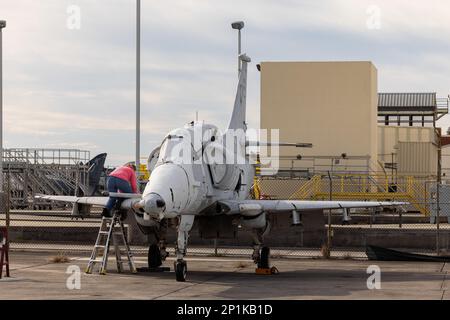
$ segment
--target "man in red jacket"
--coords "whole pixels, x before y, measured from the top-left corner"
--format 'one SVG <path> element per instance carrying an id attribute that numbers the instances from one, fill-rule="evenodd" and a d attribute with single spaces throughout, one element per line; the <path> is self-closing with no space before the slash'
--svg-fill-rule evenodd
<path id="1" fill-rule="evenodd" d="M 114 193 L 118 192 L 125 193 L 139 193 L 137 187 L 136 166 L 132 164 L 128 164 L 117 168 L 109 174 L 107 184 L 107 188 L 109 193 Z M 111 212 L 115 205 L 117 204 L 118 198 L 110 197 L 104 210 L 102 215 L 111 217 L 112 216 Z"/>

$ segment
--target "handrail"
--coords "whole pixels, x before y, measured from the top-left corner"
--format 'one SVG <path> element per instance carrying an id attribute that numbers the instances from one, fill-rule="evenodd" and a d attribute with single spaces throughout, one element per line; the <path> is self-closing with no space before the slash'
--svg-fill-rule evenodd
<path id="1" fill-rule="evenodd" d="M 430 213 L 426 205 L 422 205 L 429 199 L 429 193 L 424 186 L 425 180 L 419 180 L 412 176 L 381 174 L 361 174 L 333 173 L 331 177 L 333 189 L 330 194 L 334 198 L 341 198 L 359 200 L 378 199 L 392 199 L 408 201 L 413 207 L 425 215 L 429 215 Z M 316 175 L 301 185 L 289 198 L 302 200 L 307 199 L 317 199 L 328 198 L 330 192 L 328 183 L 322 183 L 328 180 L 321 175 Z"/>

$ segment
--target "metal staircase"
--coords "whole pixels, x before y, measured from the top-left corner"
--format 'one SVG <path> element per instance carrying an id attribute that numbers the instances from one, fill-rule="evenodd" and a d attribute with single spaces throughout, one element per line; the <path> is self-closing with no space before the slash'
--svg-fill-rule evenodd
<path id="1" fill-rule="evenodd" d="M 431 213 L 425 204 L 429 196 L 428 192 L 424 186 L 424 182 L 419 180 L 412 176 L 400 176 L 390 177 L 389 175 L 359 174 L 334 174 L 332 177 L 331 187 L 332 189 L 330 194 L 330 181 L 328 177 L 323 175 L 316 175 L 310 180 L 301 185 L 299 189 L 291 195 L 290 199 L 309 200 L 327 200 L 331 198 L 335 200 L 367 200 L 390 201 L 407 201 L 418 211 L 427 216 Z M 392 189 L 395 184 L 395 191 Z M 396 181 L 396 183 L 391 183 L 391 181 Z"/>
<path id="2" fill-rule="evenodd" d="M 42 208 L 53 207 L 57 204 L 51 204 L 47 201 L 34 199 L 34 195 L 38 194 L 63 195 L 75 195 L 80 185 L 81 180 L 85 181 L 89 167 L 85 165 L 89 160 L 91 154 L 87 151 L 64 149 L 4 149 L 4 158 L 3 171 L 6 175 L 9 182 L 11 208 L 19 209 L 24 208 Z"/>

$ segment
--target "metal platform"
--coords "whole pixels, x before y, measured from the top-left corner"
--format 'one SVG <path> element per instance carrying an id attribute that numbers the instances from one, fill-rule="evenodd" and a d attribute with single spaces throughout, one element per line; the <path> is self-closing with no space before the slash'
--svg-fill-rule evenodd
<path id="1" fill-rule="evenodd" d="M 74 195 L 82 184 L 87 184 L 90 155 L 89 151 L 70 149 L 16 149 L 4 149 L 3 158 L 3 173 L 5 176 L 6 189 L 10 190 L 10 207 L 14 209 L 26 208 L 45 209 L 50 209 L 56 205 L 51 204 L 46 201 L 34 199 L 34 195 L 41 194 Z"/>

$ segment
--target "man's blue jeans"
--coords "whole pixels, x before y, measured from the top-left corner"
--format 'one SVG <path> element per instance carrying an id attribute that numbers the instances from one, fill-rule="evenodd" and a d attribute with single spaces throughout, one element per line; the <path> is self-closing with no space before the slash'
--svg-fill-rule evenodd
<path id="1" fill-rule="evenodd" d="M 119 192 L 126 193 L 133 193 L 130 183 L 127 181 L 116 177 L 110 176 L 109 178 L 108 176 L 107 187 L 109 193 L 115 192 L 114 193 L 121 191 Z M 107 203 L 106 208 L 111 211 L 116 204 L 118 200 L 122 200 L 120 198 L 116 198 L 110 197 Z"/>

